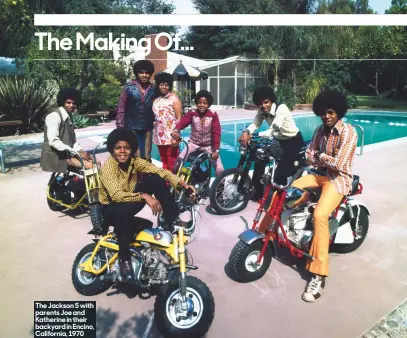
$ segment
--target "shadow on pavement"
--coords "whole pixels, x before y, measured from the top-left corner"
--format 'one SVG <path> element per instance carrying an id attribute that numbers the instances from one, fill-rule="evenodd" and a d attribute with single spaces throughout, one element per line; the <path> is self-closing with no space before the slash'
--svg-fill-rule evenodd
<path id="1" fill-rule="evenodd" d="M 308 270 L 305 269 L 306 263 L 306 258 L 298 259 L 292 256 L 288 248 L 282 247 L 277 249 L 276 257 L 274 256 L 271 263 L 271 268 L 273 264 L 273 261 L 277 261 L 289 267 L 299 273 L 302 279 L 308 282 L 311 276 Z M 230 278 L 232 281 L 240 283 L 235 277 L 232 272 L 230 267 L 229 262 L 224 265 L 224 271 L 228 278 Z"/>
<path id="2" fill-rule="evenodd" d="M 216 216 L 223 216 L 221 215 L 220 215 L 215 211 L 213 209 L 209 203 L 205 209 L 208 214 Z"/>
<path id="3" fill-rule="evenodd" d="M 227 262 L 224 267 L 224 271 L 227 277 L 231 279 L 231 280 L 235 282 L 240 283 L 235 277 L 231 270 L 229 262 Z"/>
<path id="4" fill-rule="evenodd" d="M 110 288 L 106 294 L 108 297 L 120 294 L 124 294 L 125 295 L 130 299 L 136 298 L 137 296 L 142 300 L 146 300 L 157 295 L 159 288 L 159 286 L 155 287 L 157 288 L 152 287 L 148 290 L 149 289 L 143 289 L 135 287 L 134 285 L 121 283 L 123 284 L 116 284 L 111 288 Z"/>
<path id="5" fill-rule="evenodd" d="M 296 271 L 300 275 L 302 279 L 308 282 L 311 276 L 310 272 L 305 268 L 306 264 L 306 258 L 297 258 L 292 256 L 288 248 L 284 247 L 280 247 L 282 248 L 277 248 L 276 256 L 273 257 L 275 260 L 287 266 Z"/>

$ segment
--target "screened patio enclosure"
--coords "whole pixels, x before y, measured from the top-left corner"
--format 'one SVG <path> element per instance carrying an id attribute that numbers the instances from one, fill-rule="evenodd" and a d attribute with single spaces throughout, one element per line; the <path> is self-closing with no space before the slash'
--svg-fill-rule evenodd
<path id="1" fill-rule="evenodd" d="M 209 65 L 200 67 L 200 69 L 206 71 L 209 76 L 207 80 L 201 80 L 196 83 L 196 91 L 203 89 L 210 91 L 214 99 L 214 106 L 229 108 L 233 107 L 236 108 L 251 100 L 252 90 L 253 85 L 256 87 L 268 84 L 267 72 L 262 69 L 259 61 L 253 61 L 237 56 L 214 62 Z"/>

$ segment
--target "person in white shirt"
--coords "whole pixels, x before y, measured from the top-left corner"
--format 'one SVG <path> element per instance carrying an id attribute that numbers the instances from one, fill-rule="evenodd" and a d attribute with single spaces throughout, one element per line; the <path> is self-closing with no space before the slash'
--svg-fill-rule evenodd
<path id="1" fill-rule="evenodd" d="M 304 141 L 301 133 L 296 125 L 291 113 L 286 104 L 280 104 L 276 103 L 276 95 L 270 86 L 256 88 L 253 94 L 253 101 L 259 108 L 253 123 L 248 126 L 243 132 L 239 139 L 242 145 L 247 145 L 252 135 L 262 124 L 265 119 L 270 127 L 265 131 L 259 132 L 259 136 L 266 137 L 272 137 L 279 142 L 284 152 L 282 157 L 278 164 L 275 174 L 274 182 L 281 185 L 287 185 L 287 177 L 292 176 L 299 168 L 297 167 L 299 154 L 301 149 L 304 145 Z M 255 191 L 251 198 L 256 201 L 263 196 L 263 187 L 260 182 L 261 177 L 265 172 L 266 163 L 256 161 L 252 180 Z"/>
<path id="2" fill-rule="evenodd" d="M 84 161 L 85 169 L 92 168 L 93 164 L 90 155 L 84 151 L 76 139 L 72 117 L 72 114 L 80 104 L 81 100 L 81 92 L 73 88 L 62 88 L 57 95 L 57 100 L 58 108 L 47 115 L 45 119 L 44 138 L 40 162 L 43 171 L 63 173 L 67 171 L 68 166 L 82 168 L 81 162 L 78 158 L 72 157 L 71 152 L 78 152 Z"/>

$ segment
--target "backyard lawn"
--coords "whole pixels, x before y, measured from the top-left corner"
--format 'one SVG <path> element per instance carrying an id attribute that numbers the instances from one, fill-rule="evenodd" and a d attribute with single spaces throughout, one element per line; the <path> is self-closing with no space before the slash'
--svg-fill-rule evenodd
<path id="1" fill-rule="evenodd" d="M 375 96 L 357 96 L 358 103 L 358 107 L 356 108 L 378 108 L 395 109 L 407 111 L 407 101 L 403 100 L 394 100 L 389 98 L 385 98 L 380 100 Z"/>

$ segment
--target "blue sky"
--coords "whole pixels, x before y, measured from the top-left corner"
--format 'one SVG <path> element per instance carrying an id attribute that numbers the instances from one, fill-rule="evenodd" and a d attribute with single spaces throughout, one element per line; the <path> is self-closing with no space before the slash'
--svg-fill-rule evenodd
<path id="1" fill-rule="evenodd" d="M 173 0 L 176 7 L 176 9 L 175 13 L 178 14 L 193 14 L 198 12 L 194 9 L 194 8 L 191 0 Z M 384 14 L 384 11 L 390 7 L 391 1 L 392 0 L 369 0 L 369 3 L 372 8 L 380 14 Z"/>

